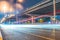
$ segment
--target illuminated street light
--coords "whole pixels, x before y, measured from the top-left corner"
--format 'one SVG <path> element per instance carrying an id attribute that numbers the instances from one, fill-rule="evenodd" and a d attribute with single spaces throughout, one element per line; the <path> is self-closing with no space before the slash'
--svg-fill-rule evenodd
<path id="1" fill-rule="evenodd" d="M 16 0 L 18 1 L 16 2 L 23 3 L 24 0 Z"/>
<path id="2" fill-rule="evenodd" d="M 12 12 L 14 10 L 12 6 L 6 1 L 1 1 L 0 4 L 0 11 L 4 13 L 8 12 Z"/>
<path id="3" fill-rule="evenodd" d="M 23 6 L 21 4 L 17 3 L 16 3 L 15 7 L 16 5 L 16 9 L 18 9 L 22 10 L 23 8 Z"/>

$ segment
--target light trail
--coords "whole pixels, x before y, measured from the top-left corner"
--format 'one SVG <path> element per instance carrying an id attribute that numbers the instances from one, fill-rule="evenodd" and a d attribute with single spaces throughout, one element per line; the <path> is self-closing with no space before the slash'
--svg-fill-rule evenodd
<path id="1" fill-rule="evenodd" d="M 1 27 L 6 29 L 10 29 L 19 28 L 23 27 L 21 28 L 43 28 L 54 29 L 60 30 L 60 25 L 58 24 L 49 24 L 37 25 L 22 25 L 18 24 L 20 25 L 14 24 L 11 25 L 7 24 L 0 24 Z M 51 27 L 51 25 L 52 25 L 52 26 Z"/>

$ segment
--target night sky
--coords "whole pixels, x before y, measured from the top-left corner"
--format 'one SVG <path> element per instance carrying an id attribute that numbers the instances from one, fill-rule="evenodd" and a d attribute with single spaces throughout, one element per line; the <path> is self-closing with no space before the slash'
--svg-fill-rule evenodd
<path id="1" fill-rule="evenodd" d="M 24 0 L 24 2 L 22 4 L 24 8 L 28 8 L 40 2 L 45 1 L 43 0 Z M 14 0 L 14 2 L 15 4 L 17 0 Z"/>
<path id="2" fill-rule="evenodd" d="M 37 3 L 43 1 L 41 0 L 24 0 L 23 4 L 24 8 L 28 8 L 36 4 Z"/>

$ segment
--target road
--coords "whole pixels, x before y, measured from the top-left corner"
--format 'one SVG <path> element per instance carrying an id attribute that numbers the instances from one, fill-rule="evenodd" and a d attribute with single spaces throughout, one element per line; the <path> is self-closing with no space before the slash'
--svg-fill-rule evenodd
<path id="1" fill-rule="evenodd" d="M 30 28 L 22 27 L 16 27 L 18 28 L 10 29 L 12 28 L 8 29 L 1 28 L 2 36 L 3 36 L 3 40 L 60 40 L 60 30 L 59 29 L 51 28 L 52 29 L 48 28 L 32 28 L 28 27 Z"/>

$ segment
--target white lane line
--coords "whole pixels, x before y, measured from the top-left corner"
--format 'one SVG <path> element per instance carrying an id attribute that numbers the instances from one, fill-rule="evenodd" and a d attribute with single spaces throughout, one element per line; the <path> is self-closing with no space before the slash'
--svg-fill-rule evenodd
<path id="1" fill-rule="evenodd" d="M 53 39 L 55 40 L 55 34 L 56 32 L 54 28 L 52 31 L 52 35 L 51 33 Z"/>
<path id="2" fill-rule="evenodd" d="M 21 32 L 27 34 L 34 36 L 45 39 L 50 40 L 55 40 L 47 37 L 46 37 L 34 34 L 30 33 Z"/>

